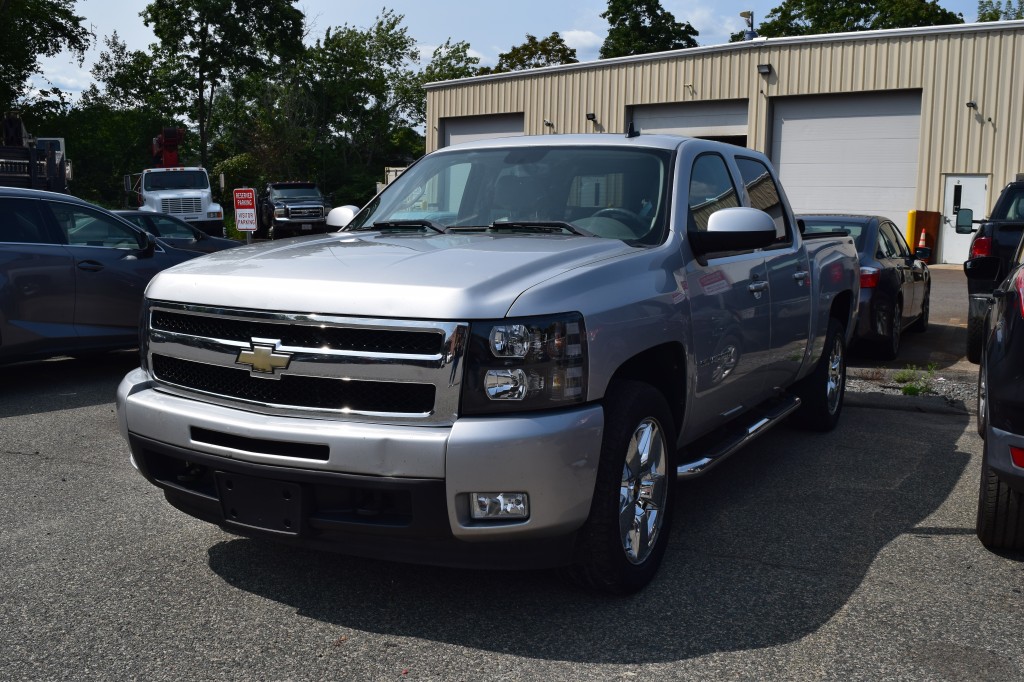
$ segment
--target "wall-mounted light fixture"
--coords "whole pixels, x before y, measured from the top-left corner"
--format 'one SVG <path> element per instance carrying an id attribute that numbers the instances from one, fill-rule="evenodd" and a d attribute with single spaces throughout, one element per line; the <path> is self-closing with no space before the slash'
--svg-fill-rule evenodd
<path id="1" fill-rule="evenodd" d="M 595 113 L 591 112 L 586 114 L 586 120 L 587 120 L 593 123 L 596 123 L 597 119 Z"/>
<path id="2" fill-rule="evenodd" d="M 549 128 L 553 128 L 554 127 L 554 123 L 549 120 L 545 119 L 543 121 L 544 126 Z"/>
<path id="3" fill-rule="evenodd" d="M 758 73 L 763 76 L 767 76 L 771 74 L 773 67 L 769 62 L 764 64 L 758 64 L 757 69 Z"/>
<path id="4" fill-rule="evenodd" d="M 970 100 L 966 102 L 966 106 L 967 108 L 977 110 L 978 106 L 977 104 L 974 100 Z"/>

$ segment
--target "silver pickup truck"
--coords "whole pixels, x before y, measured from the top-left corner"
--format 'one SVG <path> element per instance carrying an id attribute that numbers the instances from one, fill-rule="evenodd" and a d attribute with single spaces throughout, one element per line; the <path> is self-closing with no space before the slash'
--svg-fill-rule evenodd
<path id="1" fill-rule="evenodd" d="M 176 508 L 236 533 L 389 560 L 508 569 L 565 566 L 588 587 L 617 594 L 635 591 L 652 579 L 666 549 L 677 478 L 699 474 L 788 416 L 813 429 L 831 430 L 840 415 L 845 387 L 845 350 L 857 313 L 859 278 L 855 245 L 845 233 L 805 239 L 766 157 L 728 144 L 670 136 L 604 135 L 505 138 L 453 146 L 423 157 L 335 233 L 228 250 L 163 271 L 148 286 L 141 335 L 141 365 L 118 387 L 117 410 L 121 432 L 130 444 L 132 463 Z"/>

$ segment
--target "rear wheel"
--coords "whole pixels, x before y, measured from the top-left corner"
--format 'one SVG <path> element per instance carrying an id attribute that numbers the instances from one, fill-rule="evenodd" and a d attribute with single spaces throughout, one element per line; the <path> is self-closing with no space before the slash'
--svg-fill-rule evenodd
<path id="1" fill-rule="evenodd" d="M 794 387 L 794 391 L 801 400 L 801 407 L 793 416 L 794 423 L 802 428 L 818 431 L 828 431 L 833 429 L 837 423 L 842 410 L 846 383 L 846 345 L 843 325 L 836 318 L 831 318 L 827 330 L 824 350 L 815 370 Z"/>
<path id="2" fill-rule="evenodd" d="M 976 364 L 980 362 L 982 350 L 985 321 L 983 316 L 973 316 L 969 314 L 967 322 L 967 343 L 966 356 L 969 361 Z"/>
<path id="3" fill-rule="evenodd" d="M 898 298 L 894 303 L 891 314 L 888 337 L 883 341 L 879 347 L 879 355 L 882 359 L 891 360 L 897 357 L 901 341 L 902 327 L 902 302 Z"/>
<path id="4" fill-rule="evenodd" d="M 626 594 L 640 590 L 653 578 L 663 558 L 667 542 L 676 485 L 674 464 L 676 434 L 670 411 L 662 394 L 648 384 L 635 381 L 622 381 L 611 386 L 605 401 L 605 426 L 596 484 L 589 518 L 580 533 L 572 575 L 587 587 L 603 592 Z"/>
<path id="5" fill-rule="evenodd" d="M 984 546 L 991 549 L 1004 549 L 1019 550 L 1024 548 L 1024 496 L 1007 486 L 991 469 L 988 464 L 988 458 L 991 439 L 987 439 L 985 445 L 985 452 L 982 463 L 976 529 L 977 536 Z"/>
<path id="6" fill-rule="evenodd" d="M 924 301 L 921 310 L 921 314 L 909 329 L 914 332 L 918 333 L 922 333 L 927 331 L 929 324 L 930 302 L 930 286 L 926 291 Z"/>

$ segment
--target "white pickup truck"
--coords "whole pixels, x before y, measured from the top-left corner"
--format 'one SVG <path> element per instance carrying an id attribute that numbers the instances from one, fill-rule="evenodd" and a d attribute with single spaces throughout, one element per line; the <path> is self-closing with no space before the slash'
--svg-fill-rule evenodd
<path id="1" fill-rule="evenodd" d="M 435 564 L 499 568 L 568 566 L 584 585 L 620 594 L 640 589 L 653 577 L 665 551 L 678 477 L 700 474 L 789 415 L 812 429 L 832 429 L 841 413 L 845 383 L 845 349 L 857 315 L 859 277 L 855 245 L 846 234 L 804 239 L 767 158 L 748 149 L 688 137 L 606 135 L 514 137 L 453 146 L 425 156 L 368 204 L 340 232 L 228 250 L 164 271 L 147 288 L 139 367 L 122 380 L 117 397 L 118 419 L 135 467 L 179 510 L 242 534 L 365 556 Z"/>

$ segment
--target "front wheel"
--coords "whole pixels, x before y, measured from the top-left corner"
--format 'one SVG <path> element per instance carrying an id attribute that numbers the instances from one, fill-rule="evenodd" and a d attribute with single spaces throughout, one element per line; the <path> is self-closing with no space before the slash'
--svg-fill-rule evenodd
<path id="1" fill-rule="evenodd" d="M 836 318 L 831 318 L 828 325 L 823 353 L 814 371 L 795 386 L 794 391 L 801 400 L 802 406 L 793 416 L 795 423 L 802 428 L 818 431 L 831 431 L 836 425 L 842 410 L 846 383 L 846 349 L 843 325 Z"/>
<path id="2" fill-rule="evenodd" d="M 902 329 L 902 302 L 897 299 L 894 303 L 891 312 L 888 337 L 879 344 L 879 355 L 882 359 L 891 360 L 896 358 L 900 348 Z"/>
<path id="3" fill-rule="evenodd" d="M 629 594 L 643 588 L 654 576 L 665 553 L 676 487 L 674 466 L 676 439 L 675 426 L 668 406 L 661 393 L 648 384 L 635 381 L 622 381 L 610 387 L 604 403 L 605 425 L 599 465 L 589 518 L 580 532 L 572 573 L 574 577 L 589 588 L 608 593 Z"/>
<path id="4" fill-rule="evenodd" d="M 916 333 L 923 333 L 927 331 L 929 325 L 930 303 L 930 286 L 926 291 L 924 300 L 921 309 L 920 315 L 910 328 L 910 330 Z"/>

